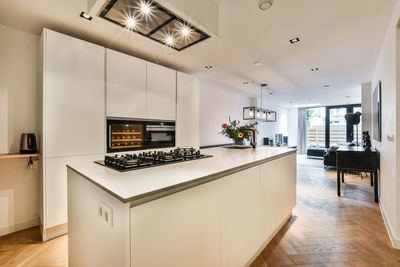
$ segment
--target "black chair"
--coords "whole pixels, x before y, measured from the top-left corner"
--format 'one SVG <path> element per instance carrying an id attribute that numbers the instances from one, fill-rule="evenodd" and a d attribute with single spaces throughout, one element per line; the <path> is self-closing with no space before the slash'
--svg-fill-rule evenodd
<path id="1" fill-rule="evenodd" d="M 323 161 L 324 167 L 325 169 L 329 167 L 336 167 L 336 149 L 332 149 L 332 148 L 327 150 L 324 156 L 324 163 Z"/>

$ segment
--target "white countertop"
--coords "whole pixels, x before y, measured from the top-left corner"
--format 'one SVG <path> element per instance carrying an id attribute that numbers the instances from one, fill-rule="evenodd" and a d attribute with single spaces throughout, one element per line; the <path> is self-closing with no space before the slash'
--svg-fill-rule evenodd
<path id="1" fill-rule="evenodd" d="M 241 170 L 296 152 L 296 149 L 273 147 L 258 147 L 255 149 L 230 149 L 219 147 L 220 148 L 201 149 L 202 154 L 212 155 L 213 157 L 142 169 L 135 170 L 124 172 L 120 172 L 100 165 L 88 160 L 84 160 L 68 164 L 67 167 L 73 170 L 123 202 L 132 202 L 133 205 L 138 205 L 169 194 L 187 189 L 222 177 Z"/>

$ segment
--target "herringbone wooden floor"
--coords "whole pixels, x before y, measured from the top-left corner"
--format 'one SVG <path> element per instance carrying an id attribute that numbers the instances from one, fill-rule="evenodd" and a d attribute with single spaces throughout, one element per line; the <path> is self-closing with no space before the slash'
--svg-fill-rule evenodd
<path id="1" fill-rule="evenodd" d="M 345 183 L 342 187 L 342 197 L 336 197 L 336 170 L 325 171 L 320 160 L 311 160 L 299 155 L 298 165 L 297 205 L 293 212 L 293 216 L 253 263 L 251 267 L 270 266 L 400 266 L 400 251 L 392 248 L 391 244 L 380 213 L 379 207 L 373 200 L 373 190 L 369 183 L 369 177 L 361 180 L 360 176 L 346 174 Z"/>
<path id="2" fill-rule="evenodd" d="M 368 179 L 361 180 L 357 175 L 345 175 L 346 184 L 342 187 L 344 194 L 340 199 L 336 195 L 336 172 L 332 170 L 324 171 L 321 160 L 309 160 L 301 156 L 298 160 L 298 186 L 297 205 L 293 212 L 293 216 L 266 248 L 253 263 L 251 267 L 266 266 L 400 266 L 400 251 L 392 248 L 381 217 L 378 205 L 373 202 L 373 192 Z M 41 243 L 39 229 L 35 227 L 5 236 L 0 237 L 0 266 L 67 266 L 67 236 L 60 237 L 45 243 Z"/>

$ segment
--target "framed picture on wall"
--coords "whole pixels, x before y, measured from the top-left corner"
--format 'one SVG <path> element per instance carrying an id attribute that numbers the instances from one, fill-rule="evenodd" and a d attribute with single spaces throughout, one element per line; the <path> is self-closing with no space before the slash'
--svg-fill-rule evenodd
<path id="1" fill-rule="evenodd" d="M 380 142 L 381 140 L 382 116 L 381 103 L 382 102 L 381 95 L 381 89 L 382 85 L 381 81 L 378 81 L 378 82 L 373 93 L 373 102 L 372 113 L 373 119 L 372 117 L 373 125 L 373 137 L 375 140 Z"/>

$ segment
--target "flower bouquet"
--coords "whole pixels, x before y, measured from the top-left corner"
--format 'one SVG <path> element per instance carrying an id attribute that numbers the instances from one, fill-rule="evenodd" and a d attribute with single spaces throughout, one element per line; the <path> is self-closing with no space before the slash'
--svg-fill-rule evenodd
<path id="1" fill-rule="evenodd" d="M 229 116 L 229 124 L 227 123 L 223 123 L 222 125 L 222 129 L 220 133 L 220 134 L 232 139 L 235 145 L 243 145 L 245 140 L 246 140 L 250 141 L 250 139 L 252 135 L 252 130 L 256 131 L 257 132 L 255 127 L 257 124 L 257 122 L 244 125 L 240 125 L 240 121 L 236 120 L 232 121 L 231 120 Z"/>

